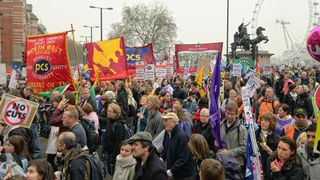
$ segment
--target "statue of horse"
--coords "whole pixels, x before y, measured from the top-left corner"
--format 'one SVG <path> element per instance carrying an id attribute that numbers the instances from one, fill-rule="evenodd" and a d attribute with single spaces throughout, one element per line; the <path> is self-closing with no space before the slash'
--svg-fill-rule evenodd
<path id="1" fill-rule="evenodd" d="M 253 42 L 251 43 L 258 44 L 263 41 L 265 42 L 263 43 L 267 43 L 269 41 L 268 37 L 263 34 L 263 31 L 267 30 L 266 29 L 262 27 L 258 27 L 256 30 L 256 33 L 257 37 L 251 41 Z"/>

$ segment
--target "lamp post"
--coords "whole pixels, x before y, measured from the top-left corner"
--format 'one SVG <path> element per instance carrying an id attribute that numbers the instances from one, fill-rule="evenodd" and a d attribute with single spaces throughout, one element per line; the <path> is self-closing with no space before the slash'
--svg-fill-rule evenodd
<path id="1" fill-rule="evenodd" d="M 89 8 L 98 9 L 100 9 L 100 39 L 102 42 L 103 38 L 103 22 L 102 24 L 103 20 L 103 12 L 102 14 L 103 10 L 113 10 L 113 8 L 111 7 L 105 8 L 103 7 L 89 6 Z"/>
<path id="2" fill-rule="evenodd" d="M 226 39 L 227 43 L 226 41 L 226 47 L 227 61 L 227 69 L 229 65 L 229 53 L 228 55 L 229 51 L 229 0 L 227 0 L 227 41 Z"/>
<path id="3" fill-rule="evenodd" d="M 93 41 L 93 36 L 92 29 L 95 28 L 99 28 L 99 26 L 90 26 L 84 25 L 83 27 L 88 28 L 90 28 L 91 44 Z"/>

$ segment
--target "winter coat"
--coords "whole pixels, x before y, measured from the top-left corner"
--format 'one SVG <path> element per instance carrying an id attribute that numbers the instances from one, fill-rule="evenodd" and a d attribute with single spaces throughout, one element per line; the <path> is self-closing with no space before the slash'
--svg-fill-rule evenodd
<path id="1" fill-rule="evenodd" d="M 302 166 L 304 174 L 304 180 L 314 180 L 319 179 L 320 175 L 320 158 L 319 156 L 313 160 L 312 160 L 308 157 L 310 156 L 308 152 L 308 147 L 306 144 L 303 148 L 299 148 L 297 151 L 297 152 L 300 157 L 302 162 Z"/>
<path id="2" fill-rule="evenodd" d="M 134 180 L 167 180 L 168 178 L 165 165 L 163 161 L 161 161 L 159 157 L 156 154 L 154 148 L 150 153 L 147 159 L 144 163 L 145 164 L 141 165 L 141 159 L 137 159 L 137 163 L 135 169 L 135 175 Z"/>
<path id="3" fill-rule="evenodd" d="M 116 100 L 118 104 L 123 110 L 122 112 L 124 120 L 125 119 L 127 119 L 127 113 L 129 112 L 128 97 L 127 91 L 123 88 L 122 87 L 119 91 L 118 89 L 117 96 Z"/>
<path id="4" fill-rule="evenodd" d="M 113 176 L 113 180 L 132 180 L 134 179 L 135 171 L 136 160 L 134 159 L 132 155 L 127 157 L 121 157 L 120 153 L 116 158 L 116 162 L 114 175 Z"/>
<path id="5" fill-rule="evenodd" d="M 106 127 L 108 123 L 108 119 L 106 113 L 107 108 L 106 107 L 108 106 L 104 106 L 99 113 L 98 119 L 99 117 L 99 123 L 100 129 L 106 129 Z"/>
<path id="6" fill-rule="evenodd" d="M 313 113 L 313 108 L 311 99 L 308 93 L 303 93 L 298 96 L 296 104 L 296 108 L 304 108 L 306 110 L 308 118 L 312 117 Z"/>
<path id="7" fill-rule="evenodd" d="M 211 127 L 209 121 L 204 127 L 200 121 L 196 123 L 194 127 L 194 133 L 201 134 L 203 136 L 204 136 L 208 143 L 210 149 L 213 150 L 214 150 L 214 143 L 215 139 L 212 136 L 211 131 Z"/>
<path id="8" fill-rule="evenodd" d="M 173 93 L 173 97 L 174 99 L 177 98 L 183 100 L 187 98 L 187 94 L 183 89 L 179 88 L 180 89 L 174 89 Z"/>
<path id="9" fill-rule="evenodd" d="M 63 126 L 62 120 L 62 116 L 64 111 L 58 108 L 56 108 L 52 115 L 51 115 L 49 123 L 51 125 L 59 127 L 59 134 L 61 134 L 63 132 L 69 131 L 69 129 L 68 128 Z"/>
<path id="10" fill-rule="evenodd" d="M 94 128 L 96 132 L 97 133 L 98 133 L 99 125 L 99 118 L 96 112 L 92 112 L 89 114 L 85 114 L 83 117 L 83 119 L 91 121 L 95 122 L 94 123 Z"/>
<path id="11" fill-rule="evenodd" d="M 287 162 L 284 164 L 279 172 L 273 173 L 271 170 L 271 163 L 276 159 L 274 154 L 270 156 L 267 163 L 268 164 L 267 169 L 266 176 L 265 180 L 303 180 L 303 170 L 301 166 L 301 161 L 298 155 L 297 156 L 296 160 L 291 160 Z"/>
<path id="12" fill-rule="evenodd" d="M 157 110 L 149 110 L 148 115 L 147 125 L 145 129 L 145 131 L 150 133 L 153 138 L 154 139 L 164 128 L 163 121 L 161 113 Z"/>
<path id="13" fill-rule="evenodd" d="M 227 121 L 225 118 L 220 124 L 220 132 L 222 140 L 226 143 L 226 146 L 231 155 L 236 158 L 239 162 L 240 165 L 244 165 L 244 157 L 246 150 L 247 137 L 247 133 L 245 128 L 242 124 L 241 126 L 239 119 L 235 120 L 235 121 L 228 129 L 227 125 Z"/>
<path id="14" fill-rule="evenodd" d="M 168 132 L 165 132 L 163 143 L 163 148 L 164 148 L 161 154 L 162 159 L 167 162 L 167 169 L 170 170 L 173 175 L 174 178 L 188 177 L 193 175 L 195 173 L 195 169 L 196 163 L 188 147 L 188 140 L 189 140 L 187 136 L 182 129 L 180 129 L 179 125 L 176 125 L 173 129 L 170 136 Z"/>
<path id="15" fill-rule="evenodd" d="M 261 161 L 263 169 L 263 172 L 266 172 L 267 170 L 267 161 L 270 155 L 264 150 L 262 148 L 260 144 L 261 143 L 263 142 L 262 138 L 260 134 L 261 133 L 261 129 L 258 129 L 256 132 L 256 138 L 258 146 L 260 151 L 261 157 Z M 280 137 L 274 132 L 271 132 L 271 133 L 267 135 L 266 141 L 265 141 L 267 146 L 273 151 L 274 151 L 278 148 L 277 147 L 279 140 Z"/>
<path id="16" fill-rule="evenodd" d="M 105 143 L 104 151 L 111 155 L 112 155 L 111 161 L 113 165 L 116 161 L 116 157 L 120 152 L 120 145 L 123 140 L 124 140 L 125 134 L 125 129 L 123 125 L 124 122 L 123 119 L 110 119 L 109 123 L 107 125 L 105 135 L 104 141 L 105 140 L 104 145 Z"/>
<path id="17" fill-rule="evenodd" d="M 296 106 L 296 100 L 294 100 L 294 98 L 290 95 L 292 94 L 288 93 L 284 96 L 283 103 L 288 105 L 290 107 L 291 113 L 289 114 L 294 115 L 294 113 Z"/>

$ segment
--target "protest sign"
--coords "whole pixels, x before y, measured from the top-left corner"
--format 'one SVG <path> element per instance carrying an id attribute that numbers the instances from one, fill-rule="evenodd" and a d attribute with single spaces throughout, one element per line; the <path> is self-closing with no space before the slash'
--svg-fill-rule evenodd
<path id="1" fill-rule="evenodd" d="M 155 75 L 154 73 L 155 71 L 154 64 L 149 64 L 145 66 L 145 80 L 153 80 L 155 79 Z"/>
<path id="2" fill-rule="evenodd" d="M 233 64 L 233 76 L 240 77 L 241 77 L 241 76 L 242 72 L 241 74 L 242 66 L 241 64 Z"/>
<path id="3" fill-rule="evenodd" d="M 136 79 L 139 81 L 143 81 L 145 77 L 144 78 L 145 74 L 145 71 L 144 62 L 140 61 L 141 62 L 136 62 Z"/>
<path id="4" fill-rule="evenodd" d="M 156 78 L 162 78 L 166 77 L 166 67 L 164 63 L 162 61 L 161 63 L 157 63 L 156 66 Z"/>
<path id="5" fill-rule="evenodd" d="M 0 64 L 0 84 L 2 84 L 6 85 L 7 84 L 6 71 L 6 64 L 2 64 L 4 63 Z"/>
<path id="6" fill-rule="evenodd" d="M 247 90 L 250 97 L 252 97 L 257 88 L 259 87 L 260 83 L 260 79 L 254 76 L 253 77 L 252 75 L 246 84 Z"/>
<path id="7" fill-rule="evenodd" d="M 198 62 L 197 68 L 197 72 L 198 72 L 200 71 L 203 66 L 204 68 L 204 75 L 208 75 L 210 70 L 210 66 L 212 63 L 212 59 L 199 59 Z"/>
<path id="8" fill-rule="evenodd" d="M 253 122 L 253 118 L 251 109 L 250 96 L 249 92 L 246 86 L 241 89 L 241 91 L 243 104 L 245 115 L 246 123 L 250 123 L 251 125 Z"/>
<path id="9" fill-rule="evenodd" d="M 142 62 L 145 64 L 153 64 L 155 63 L 155 59 L 153 53 L 153 49 L 152 44 L 148 44 L 148 45 L 140 47 L 126 47 L 126 56 L 128 67 L 128 71 L 129 75 L 135 75 L 136 71 L 136 62 Z"/>
<path id="10" fill-rule="evenodd" d="M 38 108 L 39 104 L 31 101 L 8 94 L 4 94 L 0 103 L 0 109 L 1 109 L 0 113 L 1 121 L 4 121 L 7 125 L 12 126 L 18 125 L 22 127 L 29 128 L 30 128 L 31 125 L 35 115 L 36 115 Z"/>
<path id="11" fill-rule="evenodd" d="M 265 75 L 271 75 L 272 74 L 272 70 L 271 65 L 264 65 L 263 68 L 263 75 L 267 76 Z"/>
<path id="12" fill-rule="evenodd" d="M 185 68 L 183 73 L 183 77 L 185 80 L 188 79 L 189 75 L 189 68 Z"/>
<path id="13" fill-rule="evenodd" d="M 173 69 L 173 63 L 166 63 L 166 76 L 168 77 L 172 77 L 174 72 Z"/>

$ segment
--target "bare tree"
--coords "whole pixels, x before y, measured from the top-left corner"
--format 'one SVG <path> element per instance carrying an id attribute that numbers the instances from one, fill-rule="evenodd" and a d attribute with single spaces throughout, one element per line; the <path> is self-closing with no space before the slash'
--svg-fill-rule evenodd
<path id="1" fill-rule="evenodd" d="M 172 16 L 166 7 L 157 3 L 152 5 L 148 6 L 144 4 L 139 4 L 131 7 L 127 6 L 123 7 L 122 18 L 122 22 L 114 23 L 111 27 L 111 31 L 108 35 L 109 38 L 115 38 L 121 36 L 125 37 L 126 45 L 129 46 L 138 46 L 145 45 L 149 43 L 153 44 L 154 53 L 159 56 L 164 54 L 168 54 L 173 48 L 175 42 L 176 34 L 177 27 Z"/>

